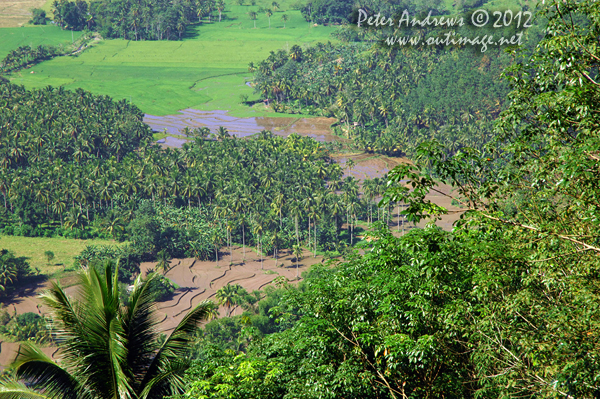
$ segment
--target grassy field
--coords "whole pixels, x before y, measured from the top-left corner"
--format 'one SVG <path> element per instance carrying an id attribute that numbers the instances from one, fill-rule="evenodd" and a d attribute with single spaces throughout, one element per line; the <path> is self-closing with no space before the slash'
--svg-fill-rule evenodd
<path id="1" fill-rule="evenodd" d="M 8 236 L 2 235 L 0 238 L 0 249 L 6 249 L 13 252 L 18 257 L 25 256 L 32 267 L 33 268 L 39 268 L 43 274 L 53 277 L 57 277 L 64 269 L 72 266 L 75 256 L 79 254 L 88 245 L 123 245 L 111 240 L 101 240 L 97 239 L 89 240 L 83 240 L 59 238 L 24 237 L 16 236 Z M 48 265 L 44 252 L 49 251 L 54 252 L 55 256 L 54 260 Z"/>
<path id="2" fill-rule="evenodd" d="M 22 84 L 29 88 L 62 85 L 67 89 L 82 88 L 93 92 L 131 101 L 148 114 L 161 115 L 172 114 L 182 109 L 191 108 L 206 110 L 231 110 L 236 117 L 260 116 L 267 111 L 252 109 L 240 104 L 240 94 L 248 95 L 250 100 L 257 98 L 245 83 L 253 76 L 247 70 L 249 62 L 259 62 L 268 56 L 269 52 L 295 45 L 331 40 L 330 33 L 337 28 L 329 26 L 314 26 L 306 22 L 298 11 L 288 9 L 290 1 L 280 1 L 281 8 L 271 16 L 271 29 L 266 14 L 259 14 L 255 27 L 247 12 L 257 10 L 259 6 L 270 6 L 270 1 L 264 0 L 255 6 L 228 5 L 221 22 L 204 23 L 189 28 L 183 41 L 151 41 L 139 42 L 120 40 L 104 40 L 77 57 L 60 57 L 15 74 L 8 77 L 15 83 Z M 20 44 L 38 44 L 45 41 L 53 44 L 70 39 L 71 32 L 48 26 L 43 28 L 29 27 L 10 29 L 0 29 L 0 57 Z M 281 17 L 286 13 L 289 18 L 284 29 Z M 42 28 L 46 33 L 46 39 L 41 32 Z"/>
<path id="3" fill-rule="evenodd" d="M 64 31 L 55 26 L 28 26 L 30 27 L 10 28 L 4 28 L 0 29 L 0 59 L 3 59 L 10 51 L 15 49 L 20 46 L 36 46 L 43 44 L 59 46 L 61 44 L 70 44 L 72 39 L 76 39 L 81 36 L 81 32 Z"/>

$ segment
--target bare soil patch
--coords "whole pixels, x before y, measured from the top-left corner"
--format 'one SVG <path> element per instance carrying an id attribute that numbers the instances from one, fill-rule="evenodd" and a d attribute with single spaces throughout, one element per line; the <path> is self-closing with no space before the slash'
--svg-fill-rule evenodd
<path id="1" fill-rule="evenodd" d="M 0 28 L 11 27 L 17 27 L 22 26 L 27 23 L 31 18 L 31 9 L 36 8 L 40 8 L 47 2 L 43 0 L 0 0 Z"/>

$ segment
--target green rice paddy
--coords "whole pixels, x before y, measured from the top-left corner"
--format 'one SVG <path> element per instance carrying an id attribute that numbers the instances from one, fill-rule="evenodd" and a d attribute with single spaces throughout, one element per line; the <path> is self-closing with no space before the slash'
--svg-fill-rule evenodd
<path id="1" fill-rule="evenodd" d="M 228 5 L 221 21 L 206 22 L 189 28 L 183 41 L 149 41 L 103 40 L 76 57 L 67 56 L 55 58 L 9 76 L 13 83 L 22 84 L 29 88 L 36 88 L 48 86 L 63 86 L 68 89 L 80 88 L 119 99 L 130 100 L 148 114 L 161 115 L 172 114 L 187 107 L 203 110 L 230 110 L 236 117 L 259 116 L 266 112 L 264 108 L 252 109 L 240 103 L 240 94 L 248 95 L 250 100 L 258 98 L 246 84 L 253 75 L 247 71 L 249 62 L 257 63 L 266 58 L 270 52 L 296 44 L 300 45 L 331 40 L 330 34 L 337 28 L 330 26 L 314 26 L 306 22 L 299 11 L 289 9 L 288 2 L 281 2 L 281 8 L 271 16 L 271 28 L 266 14 L 259 14 L 254 29 L 254 22 L 248 17 L 248 11 L 256 11 L 260 5 L 267 6 L 267 0 L 254 6 Z M 19 45 L 45 43 L 54 45 L 71 41 L 71 33 L 53 26 L 0 29 L 0 58 Z M 281 17 L 286 13 L 289 18 L 284 29 Z"/>

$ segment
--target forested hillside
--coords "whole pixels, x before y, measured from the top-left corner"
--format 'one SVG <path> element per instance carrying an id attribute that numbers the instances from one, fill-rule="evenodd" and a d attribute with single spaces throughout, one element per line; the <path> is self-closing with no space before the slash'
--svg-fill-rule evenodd
<path id="1" fill-rule="evenodd" d="M 337 130 L 343 136 L 354 139 L 361 149 L 389 154 L 414 156 L 416 147 L 424 141 L 436 139 L 448 145 L 448 156 L 465 146 L 480 148 L 491 139 L 493 121 L 504 107 L 508 86 L 499 76 L 510 60 L 508 55 L 498 49 L 484 53 L 472 53 L 465 49 L 446 49 L 425 48 L 418 51 L 410 49 L 389 48 L 360 44 L 318 44 L 304 50 L 297 46 L 289 51 L 276 52 L 256 66 L 255 85 L 261 95 L 275 102 L 274 109 L 281 112 L 316 113 L 339 118 Z"/>

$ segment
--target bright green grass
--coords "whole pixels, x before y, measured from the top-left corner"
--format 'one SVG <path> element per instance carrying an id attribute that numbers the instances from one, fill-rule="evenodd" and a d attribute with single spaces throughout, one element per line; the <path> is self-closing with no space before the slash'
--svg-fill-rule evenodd
<path id="1" fill-rule="evenodd" d="M 82 88 L 98 94 L 109 95 L 114 98 L 130 100 L 148 114 L 161 115 L 172 114 L 182 109 L 191 108 L 206 110 L 229 110 L 238 117 L 261 116 L 267 112 L 264 107 L 250 107 L 240 104 L 240 94 L 248 95 L 250 101 L 259 98 L 245 83 L 252 76 L 247 70 L 249 62 L 257 63 L 266 58 L 270 52 L 296 44 L 300 45 L 331 40 L 330 33 L 336 28 L 321 26 L 315 27 L 307 23 L 298 11 L 286 9 L 292 1 L 280 1 L 282 8 L 271 16 L 271 29 L 266 14 L 259 14 L 254 30 L 254 23 L 246 14 L 251 10 L 256 11 L 261 2 L 256 6 L 228 5 L 222 22 L 205 23 L 190 28 L 184 41 L 153 41 L 137 42 L 121 40 L 104 40 L 76 57 L 60 57 L 40 64 L 28 70 L 9 76 L 14 83 L 22 84 L 29 88 L 61 85 L 68 89 Z M 70 36 L 70 32 L 65 32 L 53 27 L 53 34 Z M 281 17 L 285 12 L 289 17 L 284 30 Z M 0 44 L 0 55 L 4 50 L 4 44 Z M 37 28 L 18 28 L 24 31 Z M 264 7 L 272 2 L 263 1 Z"/>
<path id="2" fill-rule="evenodd" d="M 37 46 L 43 44 L 50 45 L 71 44 L 72 37 L 76 40 L 81 36 L 81 32 L 73 32 L 73 37 L 71 31 L 64 31 L 55 26 L 29 26 L 31 27 L 5 28 L 0 29 L 0 60 L 4 58 L 10 51 L 16 49 L 17 47 L 30 45 Z"/>
<path id="3" fill-rule="evenodd" d="M 43 274 L 50 276 L 55 277 L 63 271 L 65 267 L 71 267 L 75 256 L 80 254 L 83 249 L 88 245 L 123 245 L 111 240 L 102 240 L 98 239 L 84 240 L 55 238 L 8 236 L 2 235 L 0 238 L 0 249 L 7 249 L 13 252 L 15 256 L 19 257 L 23 256 L 27 258 L 30 265 L 34 268 L 39 268 Z M 54 251 L 55 257 L 49 266 L 44 253 L 46 251 Z"/>

